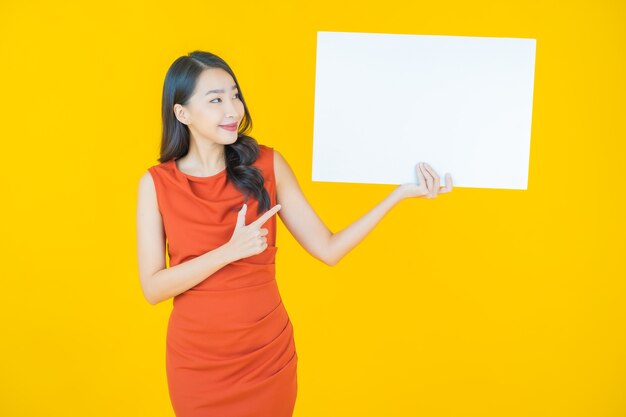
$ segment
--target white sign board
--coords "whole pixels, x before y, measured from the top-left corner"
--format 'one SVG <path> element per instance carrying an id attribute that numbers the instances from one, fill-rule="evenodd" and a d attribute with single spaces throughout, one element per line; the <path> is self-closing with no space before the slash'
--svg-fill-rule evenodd
<path id="1" fill-rule="evenodd" d="M 421 161 L 429 163 L 441 177 L 441 186 L 445 183 L 444 173 L 450 172 L 455 187 L 527 189 L 536 43 L 534 39 L 419 35 L 336 32 L 318 32 L 317 42 L 312 181 L 384 184 L 398 184 L 419 181 L 414 167 Z"/>

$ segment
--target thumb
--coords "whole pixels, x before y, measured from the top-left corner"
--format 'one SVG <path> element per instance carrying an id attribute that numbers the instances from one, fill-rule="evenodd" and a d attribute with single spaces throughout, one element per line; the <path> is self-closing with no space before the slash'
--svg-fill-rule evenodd
<path id="1" fill-rule="evenodd" d="M 244 203 L 240 211 L 239 210 L 235 229 L 242 228 L 245 224 L 245 217 L 247 210 L 247 204 Z"/>

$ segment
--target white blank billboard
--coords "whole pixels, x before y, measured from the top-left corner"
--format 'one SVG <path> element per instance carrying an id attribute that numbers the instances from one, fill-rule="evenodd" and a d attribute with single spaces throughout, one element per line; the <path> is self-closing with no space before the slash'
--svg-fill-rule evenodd
<path id="1" fill-rule="evenodd" d="M 318 32 L 316 67 L 312 181 L 384 184 L 398 184 L 418 181 L 414 165 L 425 160 L 438 172 L 444 185 L 444 174 L 450 171 L 455 187 L 527 189 L 536 44 L 534 39 L 334 32 Z"/>

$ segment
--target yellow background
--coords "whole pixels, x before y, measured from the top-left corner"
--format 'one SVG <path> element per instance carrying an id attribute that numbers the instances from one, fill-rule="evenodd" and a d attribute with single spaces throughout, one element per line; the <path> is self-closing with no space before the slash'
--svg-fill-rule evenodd
<path id="1" fill-rule="evenodd" d="M 282 152 L 294 169 L 307 198 L 331 230 L 338 231 L 352 223 L 390 193 L 395 186 L 311 182 L 316 31 L 327 31 L 536 38 L 537 44 L 529 187 L 527 191 L 459 188 L 434 200 L 405 199 L 336 267 L 328 267 L 307 254 L 279 221 L 277 281 L 294 327 L 299 360 L 296 417 L 375 416 L 626 416 L 625 248 L 625 141 L 626 7 L 623 1 L 474 1 L 470 2 L 326 1 L 311 2 L 111 1 L 100 3 L 3 1 L 0 7 L 2 182 L 2 320 L 0 414 L 4 416 L 173 416 L 168 397 L 165 372 L 165 333 L 172 300 L 151 307 L 141 294 L 136 261 L 135 208 L 138 177 L 157 161 L 160 136 L 160 98 L 165 72 L 174 59 L 198 48 L 218 54 L 234 68 L 255 122 L 252 137 Z M 381 104 L 373 90 L 372 104 Z"/>

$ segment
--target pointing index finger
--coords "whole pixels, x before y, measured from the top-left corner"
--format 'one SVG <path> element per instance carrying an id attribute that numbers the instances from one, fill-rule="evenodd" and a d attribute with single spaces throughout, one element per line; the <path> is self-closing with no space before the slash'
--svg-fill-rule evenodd
<path id="1" fill-rule="evenodd" d="M 282 205 L 278 204 L 277 205 L 273 207 L 256 220 L 250 224 L 253 224 L 259 227 L 263 225 L 270 218 L 277 212 L 280 210 L 281 206 Z"/>

